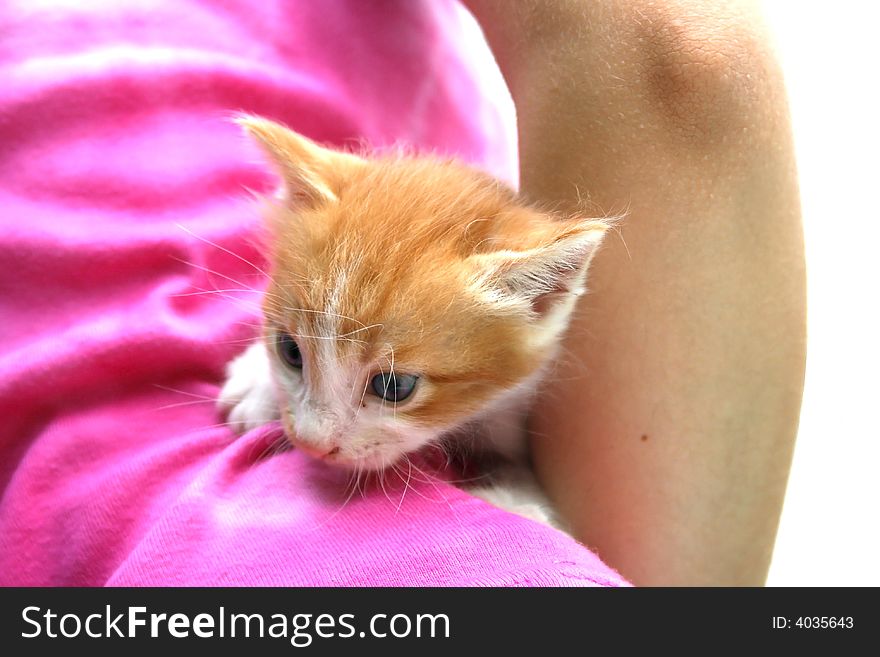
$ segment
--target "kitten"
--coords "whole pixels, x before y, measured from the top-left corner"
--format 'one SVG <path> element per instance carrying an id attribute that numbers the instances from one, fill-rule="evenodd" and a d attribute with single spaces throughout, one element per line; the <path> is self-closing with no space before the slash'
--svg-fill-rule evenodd
<path id="1" fill-rule="evenodd" d="M 559 524 L 528 466 L 524 418 L 531 399 L 553 358 L 585 280 L 588 265 L 608 226 L 603 220 L 554 217 L 524 204 L 504 184 L 458 162 L 430 157 L 378 156 L 369 159 L 327 149 L 282 126 L 255 116 L 237 121 L 261 146 L 282 177 L 282 190 L 267 203 L 270 279 L 263 303 L 265 329 L 261 340 L 232 362 L 218 403 L 234 427 L 243 432 L 278 416 L 292 445 L 329 465 L 377 472 L 431 443 L 467 443 L 470 457 L 489 470 L 490 480 L 471 492 L 502 508 L 550 524 Z"/>

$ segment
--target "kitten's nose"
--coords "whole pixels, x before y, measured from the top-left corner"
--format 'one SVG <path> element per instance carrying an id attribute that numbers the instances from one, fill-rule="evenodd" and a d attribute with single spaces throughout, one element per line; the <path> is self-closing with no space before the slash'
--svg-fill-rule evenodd
<path id="1" fill-rule="evenodd" d="M 322 459 L 326 459 L 337 455 L 340 451 L 340 447 L 332 443 L 328 444 L 327 443 L 316 445 L 296 440 L 293 445 L 313 458 Z"/>

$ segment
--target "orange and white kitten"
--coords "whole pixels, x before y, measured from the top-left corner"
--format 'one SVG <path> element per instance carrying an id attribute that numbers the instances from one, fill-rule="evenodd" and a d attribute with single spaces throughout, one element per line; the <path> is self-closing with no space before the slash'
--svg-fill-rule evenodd
<path id="1" fill-rule="evenodd" d="M 281 176 L 283 187 L 268 203 L 270 281 L 264 297 L 263 338 L 231 363 L 219 403 L 235 428 L 243 431 L 280 417 L 288 440 L 297 448 L 330 465 L 365 471 L 380 471 L 429 444 L 460 442 L 477 462 L 491 468 L 474 494 L 514 513 L 558 525 L 551 508 L 529 469 L 523 417 L 557 351 L 577 298 L 583 291 L 588 265 L 608 226 L 601 220 L 553 216 L 522 203 L 510 189 L 485 174 L 453 160 L 395 155 L 366 158 L 327 149 L 280 125 L 254 116 L 237 120 L 262 147 Z"/>

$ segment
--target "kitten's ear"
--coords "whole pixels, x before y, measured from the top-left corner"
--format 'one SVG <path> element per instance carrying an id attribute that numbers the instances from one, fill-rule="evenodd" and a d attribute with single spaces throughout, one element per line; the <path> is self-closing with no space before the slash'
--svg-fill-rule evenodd
<path id="1" fill-rule="evenodd" d="M 261 147 L 276 167 L 283 180 L 286 194 L 290 201 L 310 205 L 336 201 L 347 172 L 353 167 L 362 166 L 366 162 L 357 156 L 327 149 L 307 138 L 275 122 L 255 116 L 245 115 L 234 119 Z"/>
<path id="2" fill-rule="evenodd" d="M 511 307 L 526 307 L 539 317 L 544 317 L 561 301 L 575 297 L 584 292 L 587 269 L 608 228 L 608 223 L 600 220 L 590 219 L 567 224 L 547 237 L 544 243 L 526 250 L 503 250 L 473 255 L 469 259 L 478 267 L 478 286 L 484 297 L 494 304 Z"/>

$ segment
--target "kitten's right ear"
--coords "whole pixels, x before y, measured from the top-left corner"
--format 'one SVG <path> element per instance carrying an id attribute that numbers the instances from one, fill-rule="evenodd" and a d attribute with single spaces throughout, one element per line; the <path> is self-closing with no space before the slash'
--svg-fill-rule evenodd
<path id="1" fill-rule="evenodd" d="M 363 166 L 366 162 L 357 156 L 327 149 L 284 126 L 264 118 L 248 115 L 242 115 L 233 120 L 251 136 L 268 156 L 283 179 L 287 200 L 296 204 L 311 206 L 336 201 L 345 177 L 345 173 L 353 167 Z"/>

